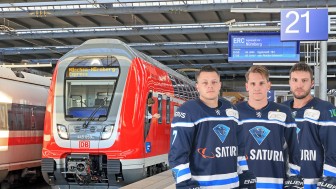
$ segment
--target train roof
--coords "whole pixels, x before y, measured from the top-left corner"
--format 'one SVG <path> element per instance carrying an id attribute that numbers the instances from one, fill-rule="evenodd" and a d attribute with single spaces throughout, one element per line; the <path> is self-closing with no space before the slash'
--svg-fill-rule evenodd
<path id="1" fill-rule="evenodd" d="M 44 86 L 48 87 L 50 86 L 51 78 L 49 77 L 45 77 L 38 75 L 32 74 L 25 72 L 16 72 L 10 69 L 11 68 L 1 67 L 0 65 L 0 74 L 1 72 L 0 78 L 12 80 L 22 82 L 27 83 Z"/>
<path id="2" fill-rule="evenodd" d="M 165 65 L 154 59 L 142 53 L 137 50 L 133 49 L 123 42 L 117 39 L 109 39 L 103 38 L 105 39 L 92 39 L 88 40 L 81 45 L 76 48 L 75 48 L 62 57 L 60 60 L 64 60 L 66 58 L 76 56 L 84 56 L 88 54 L 89 50 L 91 54 L 94 53 L 100 54 L 104 53 L 104 50 L 100 51 L 98 50 L 94 50 L 92 49 L 97 49 L 110 48 L 112 52 L 116 55 L 126 56 L 131 59 L 138 57 L 145 60 L 155 66 L 167 72 L 171 75 L 181 80 L 190 84 L 194 86 L 195 82 L 186 77 L 179 73 L 178 73 Z M 125 54 L 125 51 L 129 53 Z"/>

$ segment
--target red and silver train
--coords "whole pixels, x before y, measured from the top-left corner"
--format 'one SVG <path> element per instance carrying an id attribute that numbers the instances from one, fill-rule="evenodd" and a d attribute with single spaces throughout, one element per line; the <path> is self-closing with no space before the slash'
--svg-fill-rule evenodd
<path id="1" fill-rule="evenodd" d="M 33 178 L 32 175 L 34 175 L 40 171 L 41 159 L 41 154 L 43 138 L 43 128 L 44 124 L 45 110 L 50 82 L 50 78 L 44 77 L 23 72 L 19 72 L 15 73 L 9 68 L 0 67 L 0 177 L 1 189 L 7 188 L 11 185 L 23 178 Z"/>
<path id="2" fill-rule="evenodd" d="M 47 104 L 42 155 L 42 173 L 45 180 L 50 184 L 62 189 L 69 188 L 80 188 L 85 185 L 91 188 L 112 188 L 120 183 L 127 184 L 144 178 L 167 168 L 170 136 L 170 124 L 177 107 L 187 100 L 197 97 L 197 93 L 192 81 L 155 60 L 131 48 L 119 40 L 113 39 L 93 39 L 72 50 L 60 59 L 54 72 Z M 158 113 L 162 116 L 158 119 L 147 120 L 147 112 Z M 155 104 L 148 111 L 147 100 L 150 96 L 155 100 Z"/>

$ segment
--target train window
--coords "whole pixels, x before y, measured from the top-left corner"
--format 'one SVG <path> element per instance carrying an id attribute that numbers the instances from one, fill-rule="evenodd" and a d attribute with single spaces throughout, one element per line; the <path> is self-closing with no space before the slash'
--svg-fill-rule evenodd
<path id="1" fill-rule="evenodd" d="M 107 118 L 110 102 L 113 100 L 114 89 L 115 90 L 116 79 L 100 80 L 85 80 L 67 79 L 66 82 L 65 97 L 66 95 L 65 101 L 66 109 L 66 118 L 90 118 L 88 117 L 97 118 Z"/>
<path id="2" fill-rule="evenodd" d="M 174 96 L 177 97 L 178 95 L 178 85 L 176 81 L 176 78 L 170 75 L 169 74 L 170 79 L 171 79 L 174 91 Z"/>
<path id="3" fill-rule="evenodd" d="M 166 104 L 166 123 L 170 123 L 170 97 L 167 97 Z"/>
<path id="4" fill-rule="evenodd" d="M 163 113 L 162 108 L 162 100 L 163 102 L 162 96 L 160 93 L 158 96 L 158 113 L 161 115 L 159 119 L 158 118 L 158 123 L 162 123 L 162 115 L 163 117 L 162 111 Z"/>
<path id="5" fill-rule="evenodd" d="M 5 104 L 0 104 L 0 130 L 7 130 L 8 128 L 8 120 L 7 105 Z"/>
<path id="6" fill-rule="evenodd" d="M 175 113 L 177 112 L 177 110 L 179 107 L 175 105 L 174 108 L 174 113 L 173 111 L 174 115 L 175 117 Z"/>
<path id="7" fill-rule="evenodd" d="M 181 80 L 177 79 L 178 87 L 178 93 L 180 98 L 184 98 L 184 93 L 183 84 Z"/>
<path id="8" fill-rule="evenodd" d="M 191 86 L 189 84 L 185 84 L 186 87 L 188 92 L 187 91 L 188 100 L 193 99 L 193 96 Z"/>

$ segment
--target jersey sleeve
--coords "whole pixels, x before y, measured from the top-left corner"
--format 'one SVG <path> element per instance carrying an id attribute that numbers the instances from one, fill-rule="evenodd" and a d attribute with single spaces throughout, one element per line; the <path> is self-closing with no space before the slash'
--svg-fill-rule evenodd
<path id="1" fill-rule="evenodd" d="M 298 175 L 300 172 L 300 160 L 301 156 L 299 147 L 297 131 L 297 126 L 289 108 L 286 108 L 285 112 L 287 116 L 286 117 L 285 130 L 284 135 L 285 133 L 285 138 L 288 150 L 287 149 L 288 153 L 287 171 L 287 175 L 290 176 Z"/>
<path id="2" fill-rule="evenodd" d="M 328 106 L 324 106 L 322 111 L 321 112 L 321 118 L 319 122 L 320 127 L 319 132 L 319 136 L 324 149 L 325 158 L 323 168 L 323 175 L 326 176 L 336 177 L 336 107 L 334 106 L 330 103 L 328 103 Z"/>
<path id="3" fill-rule="evenodd" d="M 189 164 L 189 156 L 191 152 L 191 147 L 192 147 L 195 130 L 195 124 L 192 118 L 192 114 L 186 106 L 182 105 L 175 113 L 171 126 L 170 149 L 168 157 L 170 167 L 172 168 L 172 172 L 177 186 L 182 185 L 188 186 L 187 182 L 190 182 L 191 178 L 191 174 Z"/>
<path id="4" fill-rule="evenodd" d="M 237 173 L 240 174 L 244 171 L 245 171 L 249 170 L 246 157 L 247 157 L 245 153 L 245 143 L 244 139 L 246 138 L 244 135 L 243 129 L 243 125 L 239 122 L 237 126 L 237 132 L 238 150 L 237 169 Z"/>

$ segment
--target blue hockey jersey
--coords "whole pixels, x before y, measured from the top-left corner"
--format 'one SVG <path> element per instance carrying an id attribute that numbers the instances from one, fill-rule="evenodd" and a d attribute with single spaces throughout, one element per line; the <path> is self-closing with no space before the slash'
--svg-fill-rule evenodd
<path id="1" fill-rule="evenodd" d="M 300 109 L 293 109 L 293 100 L 286 101 L 284 104 L 292 108 L 292 112 L 298 127 L 299 143 L 301 153 L 301 174 L 304 179 L 305 189 L 316 188 L 317 181 L 323 175 L 336 177 L 336 108 L 330 103 L 316 98 L 314 98 Z"/>
<path id="2" fill-rule="evenodd" d="M 219 99 L 219 106 L 216 108 L 211 108 L 205 105 L 200 99 L 185 102 L 175 113 L 171 126 L 171 146 L 169 154 L 169 164 L 172 169 L 176 184 L 192 181 L 196 181 L 203 188 L 234 188 L 239 186 L 239 181 L 237 171 L 247 170 L 246 161 L 245 157 L 238 157 L 238 142 L 237 138 L 238 126 L 238 113 L 235 107 L 228 101 L 224 99 Z"/>
<path id="3" fill-rule="evenodd" d="M 257 178 L 257 188 L 264 188 L 283 189 L 283 183 L 287 173 L 288 176 L 299 174 L 300 169 L 299 165 L 300 155 L 296 130 L 296 125 L 294 119 L 292 118 L 290 109 L 283 105 L 272 102 L 268 102 L 267 106 L 260 110 L 256 110 L 249 106 L 247 102 L 243 102 L 236 105 L 239 112 L 240 118 L 239 118 L 245 139 L 245 143 L 244 150 L 247 157 L 248 157 L 247 162 L 249 169 L 254 173 Z"/>

